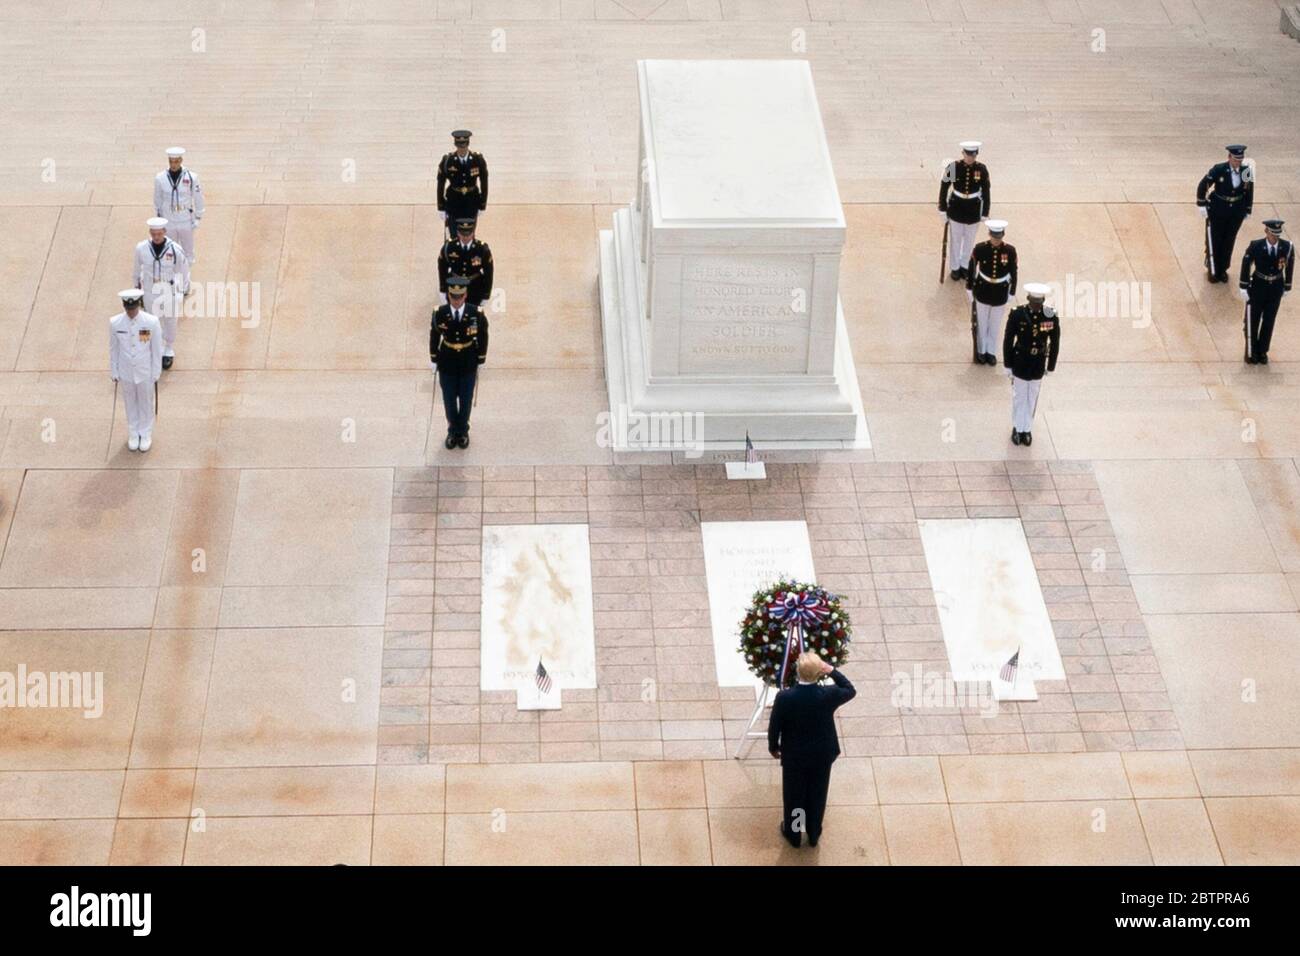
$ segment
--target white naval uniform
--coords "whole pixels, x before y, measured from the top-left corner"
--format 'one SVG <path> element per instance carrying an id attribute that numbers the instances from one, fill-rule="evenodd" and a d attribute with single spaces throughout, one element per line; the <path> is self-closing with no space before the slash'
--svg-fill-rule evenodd
<path id="1" fill-rule="evenodd" d="M 1013 375 L 1011 377 L 1013 390 L 1012 403 L 1013 429 L 1019 432 L 1032 432 L 1036 408 L 1043 379 L 1030 380 L 1022 379 Z"/>
<path id="2" fill-rule="evenodd" d="M 162 333 L 160 321 L 151 314 L 141 309 L 132 320 L 123 311 L 110 319 L 109 344 L 110 374 L 119 384 L 124 401 L 129 436 L 137 436 L 142 439 L 151 437 L 155 414 L 155 383 L 162 374 Z"/>
<path id="3" fill-rule="evenodd" d="M 139 242 L 134 252 L 130 284 L 144 293 L 144 310 L 160 319 L 162 327 L 164 354 L 171 357 L 176 337 L 179 313 L 182 307 L 181 296 L 189 283 L 189 263 L 181 246 L 169 237 L 164 240 L 162 252 L 155 256 L 152 240 L 148 239 Z"/>
<path id="4" fill-rule="evenodd" d="M 989 305 L 975 301 L 979 347 L 980 354 L 998 355 L 1001 347 L 1001 332 L 1004 327 L 1004 319 L 1008 304 L 996 305 Z"/>
<path id="5" fill-rule="evenodd" d="M 976 236 L 981 222 L 961 223 L 948 219 L 949 236 L 948 240 L 949 259 L 948 264 L 949 272 L 954 272 L 967 267 L 974 248 Z"/>
<path id="6" fill-rule="evenodd" d="M 154 206 L 156 216 L 168 219 L 168 235 L 181 245 L 191 266 L 196 261 L 195 248 L 195 234 L 205 210 L 203 192 L 197 176 L 188 167 L 182 167 L 178 181 L 173 185 L 168 169 L 157 174 L 154 187 Z M 182 293 L 188 291 L 188 276 Z"/>

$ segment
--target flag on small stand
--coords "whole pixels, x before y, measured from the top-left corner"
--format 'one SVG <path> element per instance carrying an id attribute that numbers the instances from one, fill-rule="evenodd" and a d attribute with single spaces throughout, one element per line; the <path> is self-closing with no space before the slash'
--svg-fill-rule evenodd
<path id="1" fill-rule="evenodd" d="M 745 456 L 743 462 L 726 462 L 725 466 L 728 479 L 740 479 L 761 480 L 766 478 L 765 466 L 760 460 L 747 430 L 745 440 Z"/>
<path id="2" fill-rule="evenodd" d="M 539 656 L 539 662 L 535 674 L 536 684 L 539 690 L 543 694 L 550 694 L 552 687 L 552 681 Z"/>
<path id="3" fill-rule="evenodd" d="M 1020 651 L 1019 647 L 1009 660 L 1004 664 L 999 673 L 1000 680 L 1007 683 L 1014 683 L 1018 668 L 1018 660 Z"/>

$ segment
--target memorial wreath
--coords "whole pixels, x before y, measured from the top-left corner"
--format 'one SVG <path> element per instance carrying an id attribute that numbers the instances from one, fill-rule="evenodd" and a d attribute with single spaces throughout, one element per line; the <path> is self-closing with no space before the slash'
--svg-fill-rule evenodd
<path id="1" fill-rule="evenodd" d="M 782 580 L 756 592 L 740 627 L 740 647 L 749 669 L 766 683 L 783 689 L 795 683 L 795 662 L 799 654 L 806 650 L 814 651 L 825 661 L 837 667 L 847 660 L 848 644 L 851 639 L 851 620 L 841 605 L 840 597 L 814 584 Z"/>

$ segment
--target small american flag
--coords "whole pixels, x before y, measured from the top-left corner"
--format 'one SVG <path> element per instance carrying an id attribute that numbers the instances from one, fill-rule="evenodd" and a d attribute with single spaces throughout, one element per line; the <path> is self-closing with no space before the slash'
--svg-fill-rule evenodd
<path id="1" fill-rule="evenodd" d="M 754 447 L 748 433 L 746 433 L 745 449 L 746 453 L 745 458 L 746 464 L 753 464 L 758 462 L 758 458 Z"/>
<path id="2" fill-rule="evenodd" d="M 999 672 L 999 679 L 1007 683 L 1014 683 L 1015 678 L 1018 668 L 1018 661 L 1020 650 L 1018 649 L 1004 665 Z"/>
<path id="3" fill-rule="evenodd" d="M 535 674 L 536 685 L 542 694 L 550 694 L 552 687 L 552 681 L 540 658 Z"/>

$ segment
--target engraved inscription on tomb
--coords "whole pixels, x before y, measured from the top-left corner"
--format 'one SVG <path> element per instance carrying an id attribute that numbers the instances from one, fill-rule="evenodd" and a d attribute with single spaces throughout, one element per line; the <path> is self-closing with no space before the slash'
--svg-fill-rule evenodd
<path id="1" fill-rule="evenodd" d="M 812 275 L 812 259 L 772 255 L 722 256 L 701 255 L 687 258 L 683 266 L 681 291 L 680 370 L 684 372 L 734 371 L 757 372 L 802 372 L 806 370 Z"/>

